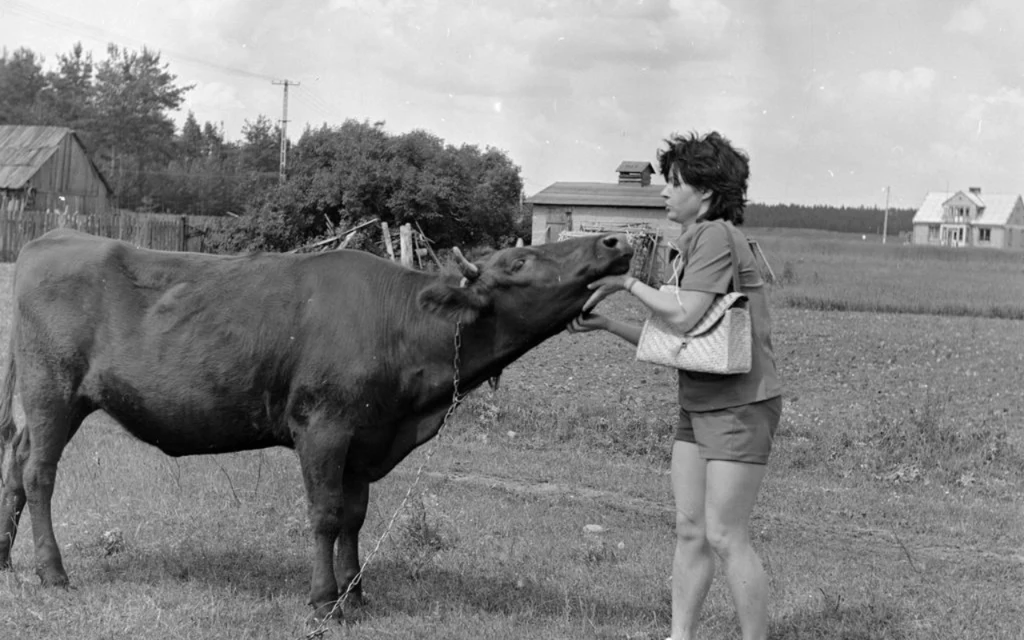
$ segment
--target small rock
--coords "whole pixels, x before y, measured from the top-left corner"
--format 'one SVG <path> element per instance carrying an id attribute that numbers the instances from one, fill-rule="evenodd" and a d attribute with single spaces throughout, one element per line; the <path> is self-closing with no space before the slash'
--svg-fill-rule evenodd
<path id="1" fill-rule="evenodd" d="M 588 524 L 583 527 L 585 533 L 598 534 L 602 533 L 606 530 L 603 526 L 596 524 Z"/>

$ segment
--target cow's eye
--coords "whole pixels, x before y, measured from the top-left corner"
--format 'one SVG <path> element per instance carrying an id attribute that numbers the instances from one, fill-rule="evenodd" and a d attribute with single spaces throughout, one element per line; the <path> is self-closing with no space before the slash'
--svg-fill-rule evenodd
<path id="1" fill-rule="evenodd" d="M 526 261 L 525 258 L 521 258 L 514 261 L 509 269 L 513 273 L 517 272 L 522 269 Z"/>

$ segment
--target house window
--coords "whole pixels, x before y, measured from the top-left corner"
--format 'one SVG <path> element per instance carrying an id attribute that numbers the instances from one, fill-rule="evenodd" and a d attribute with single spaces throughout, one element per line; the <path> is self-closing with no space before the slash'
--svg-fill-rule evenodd
<path id="1" fill-rule="evenodd" d="M 940 234 L 940 225 L 928 225 L 928 241 L 938 241 Z"/>
<path id="2" fill-rule="evenodd" d="M 991 242 L 991 228 L 979 228 L 979 242 Z"/>

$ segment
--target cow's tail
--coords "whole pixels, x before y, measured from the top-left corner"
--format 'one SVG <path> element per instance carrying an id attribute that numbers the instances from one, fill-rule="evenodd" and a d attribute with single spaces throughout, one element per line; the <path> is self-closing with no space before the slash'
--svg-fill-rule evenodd
<path id="1" fill-rule="evenodd" d="M 0 382 L 0 485 L 6 480 L 6 469 L 4 465 L 5 455 L 10 444 L 17 432 L 14 416 L 14 398 L 16 382 L 16 363 L 14 355 L 14 328 L 12 325 L 9 347 Z"/>

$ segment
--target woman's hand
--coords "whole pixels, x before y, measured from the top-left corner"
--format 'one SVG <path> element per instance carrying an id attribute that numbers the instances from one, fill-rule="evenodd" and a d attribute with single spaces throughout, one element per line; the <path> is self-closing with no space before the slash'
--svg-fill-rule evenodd
<path id="1" fill-rule="evenodd" d="M 598 314 L 583 312 L 575 318 L 567 325 L 566 330 L 570 333 L 584 333 L 598 330 L 607 329 L 608 323 L 606 318 Z"/>
<path id="2" fill-rule="evenodd" d="M 625 273 L 624 275 L 616 275 L 606 276 L 588 285 L 588 289 L 595 291 L 583 306 L 583 315 L 595 308 L 600 301 L 618 291 L 623 290 L 628 290 L 628 286 L 635 281 L 634 277 Z"/>

